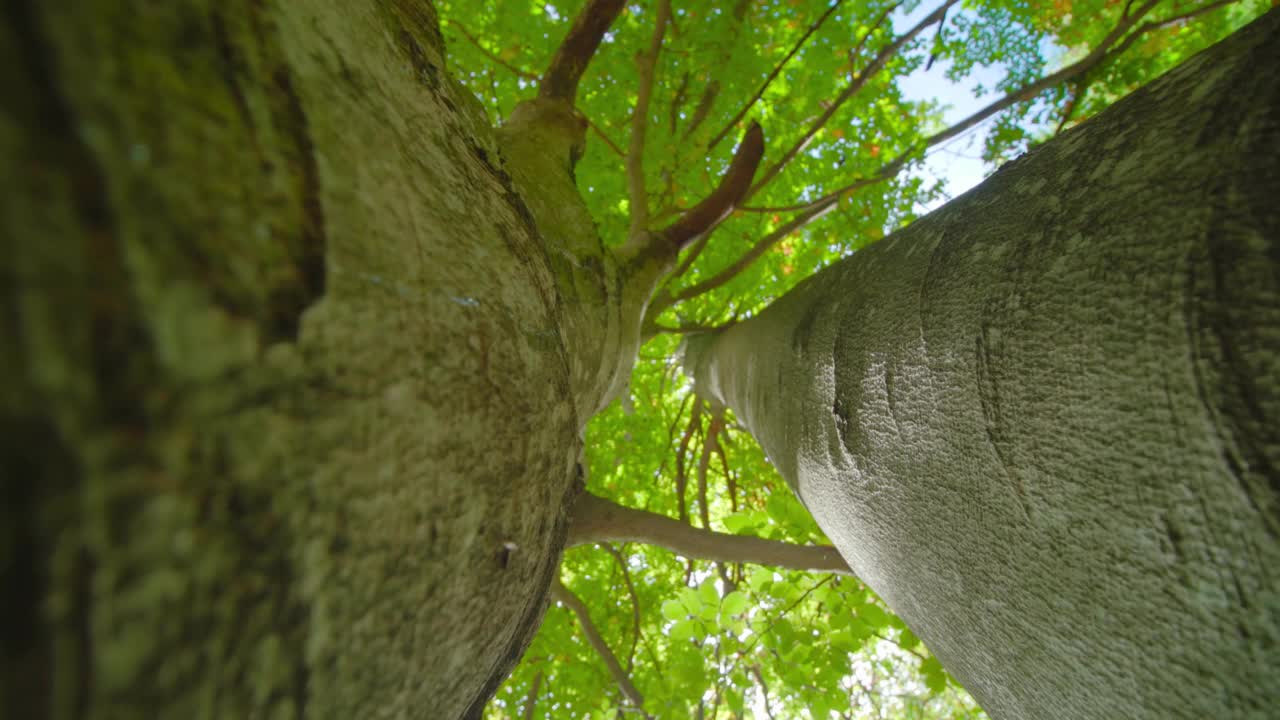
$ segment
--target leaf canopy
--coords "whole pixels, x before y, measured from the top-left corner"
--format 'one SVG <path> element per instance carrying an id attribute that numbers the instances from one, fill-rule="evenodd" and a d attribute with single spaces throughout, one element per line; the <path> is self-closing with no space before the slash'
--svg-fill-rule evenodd
<path id="1" fill-rule="evenodd" d="M 1267 0 L 988 0 L 950 4 L 941 22 L 926 22 L 941 5 L 879 0 L 672 0 L 657 57 L 649 55 L 664 0 L 628 3 L 610 29 L 581 82 L 576 102 L 592 128 L 575 177 L 608 246 L 625 241 L 636 195 L 625 172 L 646 63 L 653 63 L 640 164 L 650 225 L 664 226 L 708 194 L 723 174 L 749 121 L 759 121 L 767 137 L 766 155 L 745 205 L 691 247 L 660 292 L 627 396 L 594 418 L 587 433 L 588 486 L 598 496 L 723 532 L 805 544 L 827 544 L 821 531 L 730 413 L 703 405 L 672 362 L 682 331 L 713 327 L 751 316 L 818 269 L 913 221 L 921 209 L 947 196 L 944 183 L 922 171 L 924 157 L 985 127 L 982 154 L 992 168 L 1090 116 L 1267 10 Z M 644 699 L 644 713 L 661 718 L 976 718 L 985 716 L 907 626 L 857 579 L 774 568 L 685 560 L 660 547 L 624 544 L 579 547 L 566 552 L 560 579 L 587 605 L 592 622 Z M 453 73 L 478 97 L 496 123 L 537 92 L 539 78 L 586 0 L 438 0 Z M 568 609 L 557 604 L 486 715 L 493 718 L 640 718 Z M 974 89 L 988 105 L 970 127 L 947 122 L 946 106 L 937 99 L 914 99 L 901 89 L 912 74 L 971 84 L 995 71 L 1000 80 Z"/>

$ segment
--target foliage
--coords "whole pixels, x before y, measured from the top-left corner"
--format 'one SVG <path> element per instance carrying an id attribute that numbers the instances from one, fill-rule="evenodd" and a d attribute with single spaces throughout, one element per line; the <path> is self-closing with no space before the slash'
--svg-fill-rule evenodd
<path id="1" fill-rule="evenodd" d="M 987 117 L 986 160 L 996 164 L 1077 123 L 1263 12 L 1266 0 L 1147 0 L 987 0 L 950 7 L 943 23 L 928 23 L 895 53 L 885 49 L 938 6 L 881 0 L 674 0 L 659 56 L 647 57 L 661 0 L 629 4 L 607 34 L 584 79 L 576 102 L 593 126 L 587 152 L 575 174 L 607 245 L 624 242 L 635 196 L 624 172 L 645 62 L 654 63 L 642 161 L 651 226 L 662 226 L 707 195 L 729 163 L 736 142 L 752 118 L 764 127 L 769 148 L 757 177 L 771 178 L 703 242 L 695 243 L 659 297 L 628 396 L 595 418 L 588 432 L 589 488 L 618 502 L 729 532 L 801 543 L 826 543 L 820 531 L 733 416 L 703 405 L 673 365 L 680 329 L 712 327 L 752 315 L 820 267 L 909 223 L 943 188 L 916 172 L 925 154 L 961 130 L 943 127 L 940 103 L 907 99 L 898 87 L 902 78 L 935 63 L 957 82 L 985 67 L 1001 68 L 1005 79 L 979 91 L 996 106 Z M 661 548 L 633 545 L 578 547 L 567 552 L 560 578 L 590 609 L 591 620 L 645 699 L 644 712 L 663 718 L 704 717 L 982 717 L 981 712 L 903 622 L 858 580 L 779 569 L 687 561 Z M 538 78 L 585 1 L 446 0 L 439 2 L 453 72 L 479 97 L 496 122 L 536 92 Z M 637 717 L 567 608 L 553 604 L 534 643 L 489 710 L 490 717 Z M 1035 84 L 1065 68 L 1072 71 L 1058 83 Z M 770 172 L 791 147 L 798 151 L 774 176 Z M 728 272 L 755 246 L 758 258 Z"/>

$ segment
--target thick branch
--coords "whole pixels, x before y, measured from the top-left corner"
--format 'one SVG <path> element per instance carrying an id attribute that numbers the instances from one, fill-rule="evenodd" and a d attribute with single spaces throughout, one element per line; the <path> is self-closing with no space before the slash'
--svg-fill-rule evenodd
<path id="1" fill-rule="evenodd" d="M 601 541 L 631 541 L 661 546 L 687 558 L 734 563 L 741 562 L 789 569 L 852 575 L 847 564 L 833 547 L 803 545 L 715 532 L 691 526 L 660 514 L 624 507 L 589 493 L 582 493 L 576 502 L 567 545 L 572 546 Z"/>
<path id="2" fill-rule="evenodd" d="M 662 295 L 655 299 L 647 312 L 647 317 L 656 318 L 667 308 L 679 302 L 711 291 L 727 283 L 748 267 L 774 245 L 792 233 L 821 218 L 836 206 L 835 201 L 804 208 L 799 214 L 758 241 L 735 262 L 707 280 L 693 285 L 674 295 Z M 648 324 L 656 327 L 656 323 L 651 322 Z"/>
<path id="3" fill-rule="evenodd" d="M 662 237 L 671 247 L 678 250 L 697 238 L 722 220 L 739 204 L 746 194 L 764 152 L 764 136 L 760 125 L 753 121 L 744 136 L 727 171 L 714 191 L 677 221 L 662 231 Z"/>
<path id="4" fill-rule="evenodd" d="M 548 99 L 562 99 L 574 105 L 580 79 L 595 54 L 604 35 L 625 5 L 625 0 L 589 0 L 574 22 L 568 34 L 556 52 L 548 69 L 540 81 L 539 96 Z"/>
<path id="5" fill-rule="evenodd" d="M 565 587 L 557 577 L 551 587 L 552 596 L 572 611 L 577 618 L 589 643 L 605 663 L 610 673 L 626 698 L 637 708 L 643 708 L 643 697 L 621 666 L 616 657 L 598 631 L 591 619 L 588 611 L 581 599 Z"/>

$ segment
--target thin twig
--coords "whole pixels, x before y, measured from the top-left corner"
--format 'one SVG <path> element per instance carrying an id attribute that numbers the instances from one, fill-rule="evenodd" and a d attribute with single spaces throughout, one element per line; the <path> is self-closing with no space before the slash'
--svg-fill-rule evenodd
<path id="1" fill-rule="evenodd" d="M 931 25 L 940 21 L 945 15 L 947 10 L 959 0 L 945 0 L 944 4 L 922 20 L 914 27 L 882 49 L 867 67 L 857 75 L 825 109 L 804 134 L 784 153 L 780 159 L 767 169 L 748 192 L 747 197 L 753 196 L 775 178 L 787 164 L 806 148 L 813 138 L 845 103 L 866 85 L 868 81 L 879 73 L 898 52 L 910 41 Z"/>
<path id="2" fill-rule="evenodd" d="M 769 690 L 758 663 L 750 667 L 760 686 L 765 713 L 770 720 L 776 720 L 769 701 Z"/>
<path id="3" fill-rule="evenodd" d="M 697 495 L 699 503 L 699 517 L 704 529 L 710 530 L 709 509 L 707 475 L 710 463 L 714 434 L 718 431 L 716 418 L 714 413 L 704 435 L 697 470 Z"/>
<path id="4" fill-rule="evenodd" d="M 695 399 L 689 423 L 683 436 L 676 454 L 676 492 L 678 504 L 678 512 L 679 520 L 683 523 L 688 523 L 688 514 L 685 497 L 685 492 L 687 484 L 687 477 L 685 469 L 685 455 L 694 432 L 700 425 L 700 419 L 703 404 L 700 399 Z"/>
<path id="5" fill-rule="evenodd" d="M 784 57 L 772 70 L 756 92 L 714 137 L 707 145 L 708 153 L 735 128 L 737 124 L 761 98 L 769 86 L 781 72 L 786 65 L 811 37 L 839 7 L 846 0 L 835 0 L 820 17 L 810 25 L 807 30 Z"/>
<path id="6" fill-rule="evenodd" d="M 449 26 L 457 29 L 459 33 L 491 61 L 507 69 L 517 76 L 523 79 L 536 81 L 540 77 L 535 73 L 521 68 L 504 60 L 497 54 L 487 48 L 464 26 L 456 20 L 449 20 Z"/>
<path id="7" fill-rule="evenodd" d="M 585 605 L 579 597 L 567 588 L 556 577 L 551 586 L 552 596 L 572 611 L 576 617 L 589 643 L 604 662 L 623 694 L 635 707 L 643 709 L 643 697 L 619 663 L 616 657 L 595 626 Z"/>
<path id="8" fill-rule="evenodd" d="M 633 668 L 634 656 L 641 632 L 641 611 L 639 598 L 631 577 L 626 560 L 620 551 L 610 543 L 605 542 L 598 544 L 612 555 L 621 570 L 626 585 L 632 601 L 633 627 L 633 636 L 630 649 L 628 653 L 626 670 L 629 674 Z"/>
<path id="9" fill-rule="evenodd" d="M 739 321 L 733 320 L 728 322 L 717 325 L 708 325 L 700 323 L 685 323 L 678 326 L 667 326 L 656 323 L 653 323 L 646 327 L 647 334 L 687 334 L 709 332 L 717 332 L 722 331 L 736 324 Z"/>
<path id="10" fill-rule="evenodd" d="M 803 211 L 782 226 L 765 236 L 735 262 L 714 276 L 672 295 L 657 299 L 651 304 L 648 315 L 655 318 L 668 307 L 682 301 L 711 291 L 729 282 L 775 244 L 794 232 L 823 216 L 836 206 L 831 203 Z"/>
<path id="11" fill-rule="evenodd" d="M 809 595 L 833 579 L 836 576 L 828 576 L 817 582 L 779 613 L 772 614 L 768 623 L 762 631 L 754 634 L 751 644 L 744 649 L 741 654 L 743 656 L 748 656 L 758 642 L 760 638 L 768 632 L 778 621 L 782 619 L 807 599 Z"/>
<path id="12" fill-rule="evenodd" d="M 523 715 L 525 720 L 531 720 L 534 716 L 541 684 L 543 677 L 543 671 L 539 670 L 535 675 L 529 691 L 526 696 Z"/>
<path id="13" fill-rule="evenodd" d="M 604 142 L 608 146 L 612 152 L 620 157 L 625 158 L 626 154 L 596 123 L 588 118 L 588 123 L 590 127 Z"/>

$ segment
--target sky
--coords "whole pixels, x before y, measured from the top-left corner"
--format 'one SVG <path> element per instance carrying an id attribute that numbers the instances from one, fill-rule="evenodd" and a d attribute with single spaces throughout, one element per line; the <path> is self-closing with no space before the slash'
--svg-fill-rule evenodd
<path id="1" fill-rule="evenodd" d="M 945 74 L 951 64 L 940 59 L 927 71 L 921 68 L 901 80 L 899 86 L 905 99 L 916 101 L 936 100 L 946 107 L 942 120 L 949 125 L 966 117 L 996 99 L 990 93 L 980 99 L 972 89 L 979 85 L 992 89 L 1005 75 L 1005 68 L 999 65 L 978 67 L 960 84 L 946 79 Z M 979 184 L 990 171 L 980 157 L 989 129 L 995 121 L 994 116 L 969 131 L 929 151 L 923 168 L 913 171 L 916 176 L 944 180 L 947 195 L 953 198 Z M 937 2 L 923 2 L 910 13 L 893 15 L 895 33 L 903 33 L 937 8 Z M 930 204 L 921 206 L 922 213 L 933 210 L 947 202 L 947 198 L 941 198 Z M 1047 46 L 1046 58 L 1057 56 L 1057 47 Z"/>

